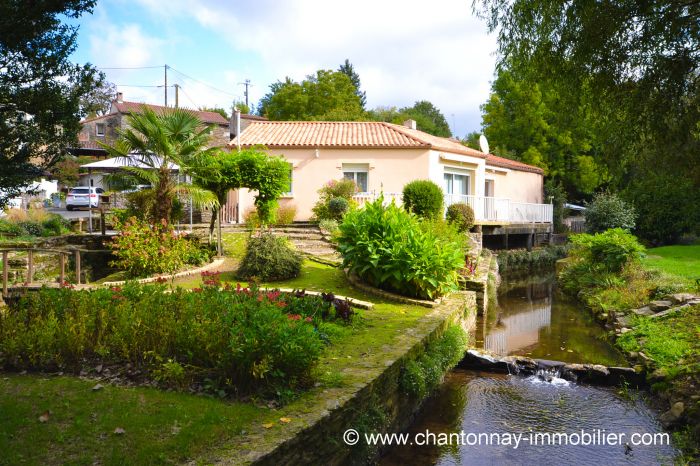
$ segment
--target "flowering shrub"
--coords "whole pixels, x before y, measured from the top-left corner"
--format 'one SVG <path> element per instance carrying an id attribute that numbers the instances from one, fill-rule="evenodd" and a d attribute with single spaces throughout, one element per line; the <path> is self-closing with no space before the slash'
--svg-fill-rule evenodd
<path id="1" fill-rule="evenodd" d="M 44 289 L 23 298 L 7 312 L 0 314 L 0 369 L 81 370 L 81 364 L 126 363 L 150 372 L 156 379 L 169 379 L 203 381 L 209 379 L 226 388 L 240 392 L 286 387 L 293 388 L 308 384 L 312 369 L 329 339 L 329 327 L 350 321 L 353 312 L 349 305 L 331 295 L 309 296 L 302 292 L 284 293 L 239 287 L 219 288 L 217 274 L 205 274 L 206 279 L 214 282 L 192 292 L 179 289 L 167 294 L 165 285 L 146 285 L 129 283 L 121 287 L 84 291 L 61 289 Z"/>
<path id="2" fill-rule="evenodd" d="M 113 253 L 117 258 L 111 265 L 127 271 L 131 277 L 138 277 L 150 275 L 157 273 L 174 273 L 188 264 L 199 265 L 211 258 L 211 253 L 199 247 L 195 241 L 176 234 L 172 227 L 164 221 L 152 225 L 132 217 L 125 222 L 118 225 L 120 232 L 114 239 L 111 245 Z"/>
<path id="3" fill-rule="evenodd" d="M 353 180 L 342 179 L 344 180 L 331 180 L 318 190 L 319 195 L 319 199 L 313 208 L 314 218 L 319 221 L 324 220 L 333 220 L 340 221 L 347 212 L 355 208 L 357 204 L 352 198 L 359 188 L 357 186 Z"/>

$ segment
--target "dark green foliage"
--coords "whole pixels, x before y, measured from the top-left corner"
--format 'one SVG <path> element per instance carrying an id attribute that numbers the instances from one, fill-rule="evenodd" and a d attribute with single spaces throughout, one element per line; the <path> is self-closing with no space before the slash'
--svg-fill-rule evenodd
<path id="1" fill-rule="evenodd" d="M 464 356 L 468 342 L 468 337 L 465 331 L 458 325 L 451 325 L 439 339 L 428 344 L 424 352 L 417 358 L 406 363 L 403 368 L 399 383 L 401 390 L 406 394 L 413 397 L 423 398 L 439 385 L 445 373 L 457 364 Z"/>
<path id="2" fill-rule="evenodd" d="M 343 266 L 372 286 L 413 297 L 433 299 L 455 289 L 457 284 L 457 271 L 464 266 L 464 251 L 462 245 L 441 238 L 431 227 L 422 225 L 420 219 L 398 207 L 393 203 L 387 206 L 383 205 L 384 200 L 382 196 L 376 201 L 366 204 L 363 209 L 352 211 L 346 215 L 340 229 L 338 240 L 339 249 L 343 257 Z"/>
<path id="3" fill-rule="evenodd" d="M 352 198 L 357 191 L 357 186 L 354 181 L 345 179 L 339 180 L 331 180 L 318 190 L 319 195 L 319 199 L 312 209 L 314 215 L 314 219 L 318 221 L 327 220 L 333 220 L 340 221 L 346 212 L 356 206 L 355 202 Z M 335 199 L 342 199 L 346 201 L 347 207 L 344 211 L 336 209 L 337 210 L 331 210 L 331 202 Z M 336 201 L 336 207 L 340 207 L 341 201 Z"/>
<path id="4" fill-rule="evenodd" d="M 503 271 L 509 271 L 522 269 L 525 270 L 535 270 L 553 267 L 557 260 L 565 258 L 570 248 L 569 245 L 552 245 L 542 248 L 534 249 L 530 252 L 525 249 L 519 249 L 498 251 L 497 258 L 499 269 Z"/>
<path id="5" fill-rule="evenodd" d="M 459 232 L 468 232 L 473 227 L 475 218 L 473 210 L 469 205 L 462 203 L 456 203 L 451 205 L 447 208 L 446 215 L 446 220 L 450 223 L 455 225 Z"/>
<path id="6" fill-rule="evenodd" d="M 365 109 L 366 99 L 366 92 L 361 90 L 361 83 L 359 75 L 354 69 L 353 65 L 352 65 L 347 58 L 344 63 L 339 67 L 338 71 L 345 74 L 351 81 L 356 90 L 356 94 L 360 99 L 360 104 L 362 109 Z"/>
<path id="7" fill-rule="evenodd" d="M 436 184 L 429 180 L 416 180 L 409 183 L 404 186 L 402 199 L 404 207 L 409 211 L 423 218 L 434 219 L 442 216 L 444 197 L 442 189 Z"/>
<path id="8" fill-rule="evenodd" d="M 73 146 L 79 127 L 81 97 L 88 93 L 104 79 L 103 75 L 90 65 L 80 65 L 69 62 L 69 57 L 75 51 L 78 27 L 76 19 L 84 13 L 91 13 L 96 2 L 92 0 L 79 0 L 27 2 L 13 0 L 0 3 L 0 87 L 0 204 L 0 208 L 4 207 L 8 199 L 14 197 L 35 178 L 40 176 L 66 153 L 66 148 Z"/>
<path id="9" fill-rule="evenodd" d="M 620 228 L 629 231 L 634 228 L 636 215 L 634 207 L 623 200 L 621 197 L 613 193 L 603 192 L 595 195 L 592 201 L 586 204 L 585 216 L 586 226 L 587 230 L 592 233 L 600 233 L 609 229 Z"/>
<path id="10" fill-rule="evenodd" d="M 664 212 L 675 212 L 680 198 L 663 195 L 652 199 L 656 187 L 669 186 L 670 180 L 681 180 L 684 187 L 680 197 L 700 191 L 700 166 L 697 162 L 700 145 L 697 135 L 697 123 L 700 119 L 700 14 L 700 3 L 664 0 L 651 2 L 630 1 L 612 2 L 552 2 L 540 0 L 518 0 L 511 2 L 483 0 L 475 3 L 475 9 L 485 17 L 491 30 L 498 32 L 500 67 L 511 73 L 516 84 L 543 94 L 544 112 L 533 112 L 538 117 L 529 127 L 535 129 L 536 136 L 546 136 L 554 124 L 556 138 L 537 139 L 525 137 L 524 141 L 556 155 L 557 151 L 548 151 L 552 144 L 572 147 L 572 152 L 560 152 L 572 163 L 558 165 L 558 173 L 547 173 L 562 179 L 569 194 L 573 194 L 567 179 L 576 173 L 575 157 L 581 154 L 587 157 L 585 165 L 590 167 L 591 180 L 629 194 L 625 197 L 632 202 L 638 194 L 645 193 L 649 202 L 638 205 L 639 222 L 646 225 L 637 231 L 655 242 L 672 240 L 679 230 L 691 234 L 698 229 L 698 218 L 684 228 L 682 220 L 659 215 Z M 667 223 L 673 226 L 667 231 L 654 231 L 655 224 L 665 228 Z M 652 181 L 657 175 L 668 181 Z M 653 203 L 652 211 L 643 211 Z M 642 217 L 652 215 L 648 222 Z M 520 133 L 526 136 L 527 127 Z"/>
<path id="11" fill-rule="evenodd" d="M 694 187 L 692 181 L 679 174 L 669 175 L 661 175 L 652 173 L 634 180 L 624 193 L 625 198 L 634 206 L 638 215 L 638 219 L 635 231 L 640 237 L 654 244 L 672 244 L 678 241 L 684 233 L 698 233 L 700 223 L 700 190 Z"/>
<path id="12" fill-rule="evenodd" d="M 247 244 L 245 256 L 237 273 L 241 278 L 268 281 L 272 281 L 290 279 L 299 276 L 303 259 L 301 255 L 290 247 L 286 239 L 267 232 L 261 232 L 258 234 L 250 237 Z"/>
<path id="13" fill-rule="evenodd" d="M 243 288 L 232 289 L 209 286 L 191 292 L 179 289 L 167 293 L 165 285 L 140 285 L 132 283 L 119 288 L 76 291 L 65 289 L 46 289 L 23 298 L 10 312 L 0 314 L 0 367 L 7 369 L 63 370 L 78 371 L 85 362 L 130 363 L 136 367 L 155 371 L 160 378 L 184 380 L 190 378 L 200 382 L 209 379 L 229 390 L 247 391 L 267 387 L 297 387 L 308 383 L 311 369 L 319 357 L 324 346 L 322 335 L 316 328 L 327 314 L 329 320 L 336 319 L 329 310 L 334 305 L 320 298 Z"/>

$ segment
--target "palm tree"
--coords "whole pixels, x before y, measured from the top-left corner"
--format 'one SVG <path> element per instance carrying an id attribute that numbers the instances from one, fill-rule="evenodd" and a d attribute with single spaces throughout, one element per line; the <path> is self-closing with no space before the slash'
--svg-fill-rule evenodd
<path id="1" fill-rule="evenodd" d="M 203 126 L 201 121 L 191 112 L 183 109 L 174 109 L 158 113 L 144 106 L 141 113 L 133 114 L 127 118 L 128 129 L 119 131 L 119 136 L 113 145 L 100 144 L 111 156 L 130 161 L 116 177 L 133 184 L 150 184 L 153 197 L 153 209 L 148 214 L 152 221 L 170 220 L 174 201 L 178 194 L 189 196 L 195 205 L 202 207 L 214 207 L 218 205 L 217 197 L 214 193 L 193 184 L 179 183 L 175 172 L 187 174 L 193 160 L 199 155 L 207 151 L 206 146 L 212 126 Z"/>

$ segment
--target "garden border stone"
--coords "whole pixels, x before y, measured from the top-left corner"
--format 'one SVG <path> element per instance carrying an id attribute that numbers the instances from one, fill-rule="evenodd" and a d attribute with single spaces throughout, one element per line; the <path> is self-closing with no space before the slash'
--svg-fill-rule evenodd
<path id="1" fill-rule="evenodd" d="M 134 280 L 138 283 L 151 283 L 162 279 L 171 280 L 177 278 L 195 275 L 218 267 L 224 264 L 224 258 L 219 258 L 203 266 L 197 268 L 166 275 L 158 275 L 150 277 Z M 104 282 L 95 286 L 99 287 L 120 286 L 131 280 L 122 280 L 120 281 L 116 281 Z"/>

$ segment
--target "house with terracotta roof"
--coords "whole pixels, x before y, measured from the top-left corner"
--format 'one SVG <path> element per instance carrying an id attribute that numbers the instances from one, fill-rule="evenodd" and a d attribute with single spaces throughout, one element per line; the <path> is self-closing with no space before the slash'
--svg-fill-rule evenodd
<path id="1" fill-rule="evenodd" d="M 318 198 L 318 191 L 327 181 L 344 178 L 354 180 L 360 189 L 355 198 L 361 204 L 383 193 L 386 199 L 392 198 L 399 202 L 404 185 L 413 180 L 430 179 L 443 188 L 446 205 L 461 202 L 473 207 L 478 224 L 487 225 L 526 224 L 552 224 L 552 206 L 543 200 L 543 172 L 540 168 L 479 151 L 466 147 L 455 140 L 434 136 L 416 129 L 415 121 L 409 120 L 403 125 L 380 122 L 259 121 L 251 122 L 230 145 L 234 151 L 238 144 L 243 148 L 261 145 L 267 147 L 271 155 L 282 155 L 290 163 L 291 190 L 280 200 L 280 204 L 294 204 L 298 210 L 296 220 L 309 220 L 312 216 L 312 209 Z M 239 217 L 253 206 L 253 195 L 245 189 L 229 197 L 229 209 L 234 202 Z"/>

